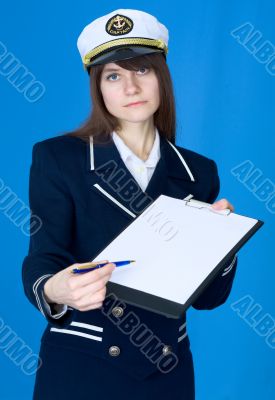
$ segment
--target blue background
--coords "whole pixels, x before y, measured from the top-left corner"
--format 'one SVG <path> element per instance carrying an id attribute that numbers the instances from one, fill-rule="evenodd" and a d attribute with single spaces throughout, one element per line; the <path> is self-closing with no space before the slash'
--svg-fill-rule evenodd
<path id="1" fill-rule="evenodd" d="M 220 196 L 228 198 L 236 207 L 236 212 L 265 220 L 264 226 L 239 253 L 239 264 L 233 290 L 226 304 L 212 311 L 198 311 L 191 309 L 188 313 L 188 328 L 195 364 L 197 400 L 261 399 L 268 400 L 275 398 L 274 362 L 275 351 L 229 306 L 247 294 L 262 306 L 263 314 L 268 313 L 275 319 L 274 280 L 274 215 L 267 210 L 265 202 L 260 200 L 231 173 L 231 169 L 248 159 L 261 171 L 263 177 L 275 182 L 274 169 L 275 78 L 267 72 L 264 64 L 257 61 L 229 32 L 248 21 L 263 34 L 263 39 L 275 43 L 274 2 L 266 0 L 258 1 L 172 0 L 168 2 L 152 1 L 105 1 L 77 1 L 22 2 L 18 1 L 2 4 L 0 16 L 0 40 L 35 76 L 46 88 L 45 94 L 38 102 L 31 103 L 9 83 L 7 79 L 0 75 L 1 104 L 1 178 L 23 202 L 28 203 L 28 179 L 32 147 L 35 142 L 76 128 L 88 115 L 90 108 L 88 76 L 84 73 L 76 46 L 77 37 L 85 25 L 95 18 L 120 8 L 138 8 L 154 15 L 169 28 L 170 36 L 168 62 L 174 82 L 178 115 L 177 143 L 212 158 L 217 162 L 222 185 Z M 0 282 L 0 317 L 36 354 L 39 350 L 40 337 L 45 326 L 45 320 L 28 302 L 24 296 L 21 281 L 21 265 L 28 248 L 28 238 L 0 211 L 1 232 L 2 276 Z M 30 400 L 35 376 L 27 376 L 0 350 L 1 379 L 0 400 Z"/>

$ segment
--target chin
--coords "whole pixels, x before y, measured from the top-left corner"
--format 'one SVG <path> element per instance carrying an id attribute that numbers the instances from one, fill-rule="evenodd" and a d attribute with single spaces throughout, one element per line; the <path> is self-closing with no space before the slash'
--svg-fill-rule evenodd
<path id="1" fill-rule="evenodd" d="M 121 115 L 117 116 L 120 120 L 124 120 L 128 122 L 138 123 L 139 122 L 144 122 L 152 118 L 155 112 L 154 110 L 150 110 L 150 112 L 138 112 L 138 110 L 134 110 L 134 112 L 128 112 L 127 115 Z"/>

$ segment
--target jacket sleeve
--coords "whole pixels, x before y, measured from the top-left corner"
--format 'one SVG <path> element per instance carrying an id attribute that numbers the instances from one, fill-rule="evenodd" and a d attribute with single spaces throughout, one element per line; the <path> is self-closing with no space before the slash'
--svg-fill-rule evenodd
<path id="1" fill-rule="evenodd" d="M 23 259 L 22 277 L 25 294 L 33 305 L 45 316 L 49 323 L 59 327 L 68 326 L 73 317 L 74 310 L 65 306 L 62 308 L 64 312 L 57 312 L 51 304 L 51 311 L 48 304 L 45 301 L 43 294 L 43 289 L 46 282 L 51 276 L 68 266 L 76 262 L 70 252 L 71 245 L 73 238 L 74 210 L 72 198 L 60 171 L 54 154 L 45 141 L 34 145 L 32 156 L 32 164 L 30 169 L 29 188 L 29 203 L 31 212 L 29 232 L 30 239 L 28 255 Z"/>
<path id="2" fill-rule="evenodd" d="M 234 278 L 236 272 L 237 262 L 237 256 L 235 255 L 230 258 L 221 271 L 207 287 L 192 305 L 195 309 L 202 310 L 208 310 L 213 309 L 221 305 L 226 301 L 230 294 Z M 216 163 L 213 161 L 211 161 L 212 167 L 212 185 L 213 189 L 208 200 L 209 203 L 213 203 L 216 199 L 219 193 L 220 187 L 220 183 Z"/>

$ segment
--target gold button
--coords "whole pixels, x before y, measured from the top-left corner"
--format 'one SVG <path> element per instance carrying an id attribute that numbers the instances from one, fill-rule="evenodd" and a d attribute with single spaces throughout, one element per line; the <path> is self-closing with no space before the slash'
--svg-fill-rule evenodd
<path id="1" fill-rule="evenodd" d="M 166 355 L 170 353 L 171 351 L 172 353 L 172 347 L 168 345 L 165 345 L 162 350 L 163 355 Z"/>
<path id="2" fill-rule="evenodd" d="M 123 308 L 121 307 L 114 307 L 112 310 L 112 312 L 113 316 L 117 317 L 117 318 L 122 316 L 124 312 Z"/>
<path id="3" fill-rule="evenodd" d="M 109 349 L 109 355 L 113 357 L 117 357 L 120 353 L 120 348 L 117 346 L 111 346 Z"/>

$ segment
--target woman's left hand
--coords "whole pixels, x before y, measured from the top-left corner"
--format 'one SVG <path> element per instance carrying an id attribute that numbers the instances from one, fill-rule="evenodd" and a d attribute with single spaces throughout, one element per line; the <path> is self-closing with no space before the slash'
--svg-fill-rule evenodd
<path id="1" fill-rule="evenodd" d="M 214 208 L 216 210 L 221 210 L 228 209 L 232 212 L 234 212 L 234 206 L 226 199 L 221 199 L 212 204 L 212 208 Z"/>

